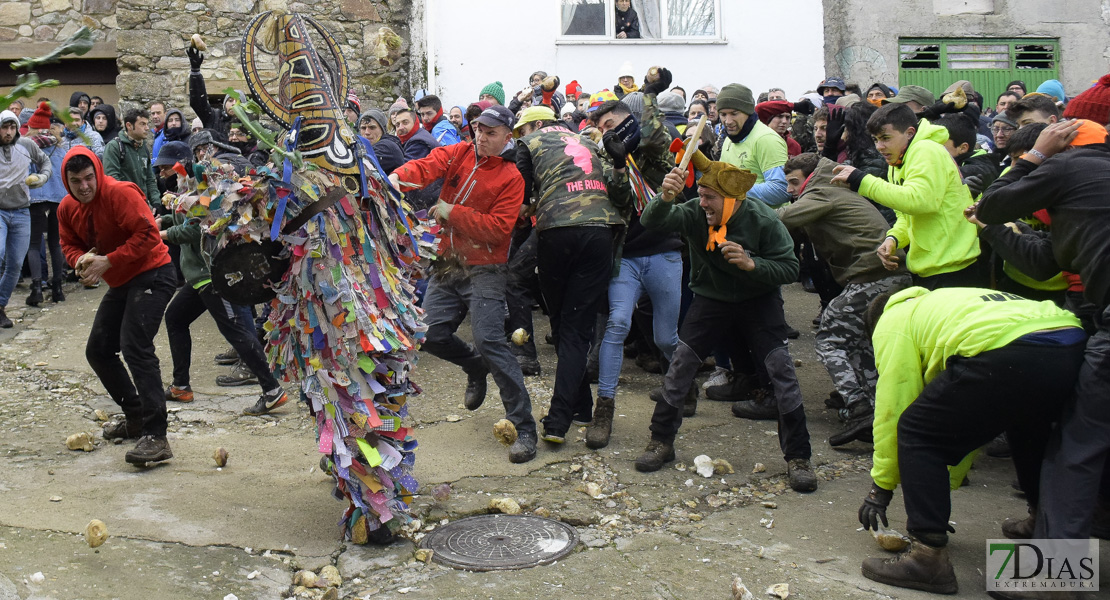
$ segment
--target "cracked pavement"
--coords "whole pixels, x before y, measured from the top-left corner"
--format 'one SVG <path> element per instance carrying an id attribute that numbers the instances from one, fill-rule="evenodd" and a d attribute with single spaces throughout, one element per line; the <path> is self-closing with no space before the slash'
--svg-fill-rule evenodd
<path id="1" fill-rule="evenodd" d="M 659 380 L 625 361 L 611 446 L 596 452 L 584 447 L 584 430 L 572 430 L 564 447 L 541 446 L 534 462 L 514 466 L 492 434 L 492 424 L 503 416 L 493 387 L 485 405 L 470 413 L 460 403 L 466 379 L 460 370 L 425 354 L 414 376 L 426 392 L 410 403 L 418 441 L 416 475 L 422 487 L 412 512 L 422 522 L 415 540 L 443 522 L 489 511 L 490 500 L 509 497 L 529 513 L 560 519 L 577 527 L 581 541 L 575 552 L 552 565 L 523 570 L 480 573 L 459 571 L 416 560 L 414 541 L 403 540 L 385 548 L 352 546 L 339 540 L 336 522 L 344 505 L 330 497 L 331 481 L 320 472 L 312 424 L 303 405 L 292 403 L 265 418 L 239 415 L 257 397 L 258 387 L 218 388 L 213 379 L 227 369 L 211 362 L 226 346 L 207 316 L 194 323 L 193 404 L 170 403 L 171 461 L 150 469 L 134 469 L 122 460 L 129 445 L 102 441 L 95 411 L 118 412 L 83 359 L 85 339 L 102 290 L 73 289 L 64 304 L 35 309 L 19 306 L 26 291 L 18 288 L 8 314 L 21 322 L 0 334 L 0 563 L 0 599 L 56 599 L 240 598 L 324 597 L 325 590 L 292 587 L 294 572 L 335 565 L 344 579 L 334 598 L 726 598 L 736 575 L 760 598 L 771 584 L 789 583 L 791 599 L 926 598 L 931 595 L 875 584 L 859 575 L 862 558 L 884 554 L 867 533 L 857 532 L 856 511 L 869 486 L 870 446 L 856 443 L 834 451 L 825 440 L 840 427 L 833 412 L 823 408 L 831 383 L 812 350 L 817 299 L 795 285 L 785 289 L 788 319 L 803 335 L 791 344 L 805 400 L 821 488 L 808 496 L 789 491 L 773 422 L 735 419 L 728 404 L 701 399 L 697 415 L 685 421 L 677 443 L 678 461 L 655 474 L 637 473 L 631 464 L 647 442 L 651 404 L 646 395 Z M 1025 514 L 1025 503 L 1009 488 L 1014 472 L 1008 461 L 981 457 L 970 475 L 971 484 L 953 494 L 955 528 L 950 547 L 963 598 L 983 598 L 984 539 L 999 537 L 1002 519 Z M 527 378 L 537 420 L 545 411 L 554 375 L 554 348 L 540 344 L 543 375 Z M 693 469 L 695 455 L 726 459 L 736 471 L 703 479 Z M 90 549 L 82 537 L 86 524 L 93 518 L 105 521 L 110 537 L 102 547 Z M 67 451 L 65 437 L 83 431 L 97 434 L 93 452 Z M 891 527 L 904 531 L 904 514 L 898 494 L 890 509 Z M 157 341 L 165 381 L 169 379 L 169 355 L 163 329 Z M 221 446 L 229 452 L 228 466 L 218 470 L 210 455 Z M 429 491 L 440 482 L 451 485 L 450 497 L 437 502 Z M 1110 553 L 1102 542 L 1102 573 L 1109 573 Z M 547 320 L 537 313 L 537 338 L 542 340 Z"/>

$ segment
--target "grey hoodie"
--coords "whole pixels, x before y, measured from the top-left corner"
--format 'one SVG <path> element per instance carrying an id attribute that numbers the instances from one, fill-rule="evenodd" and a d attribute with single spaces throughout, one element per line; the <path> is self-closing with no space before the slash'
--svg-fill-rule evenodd
<path id="1" fill-rule="evenodd" d="M 0 115 L 0 126 L 10 121 L 15 123 L 17 128 L 16 136 L 12 143 L 7 145 L 0 145 L 0 210 L 11 210 L 27 208 L 30 204 L 28 187 L 25 181 L 30 172 L 31 163 L 36 165 L 38 173 L 45 175 L 47 179 L 51 177 L 53 170 L 50 158 L 31 140 L 20 137 L 18 131 L 19 119 L 12 111 L 4 110 Z"/>

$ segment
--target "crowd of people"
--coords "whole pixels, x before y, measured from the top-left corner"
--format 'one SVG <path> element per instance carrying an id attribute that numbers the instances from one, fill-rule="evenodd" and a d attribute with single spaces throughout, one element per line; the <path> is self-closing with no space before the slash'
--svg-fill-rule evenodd
<path id="1" fill-rule="evenodd" d="M 641 78 L 625 63 L 613 88 L 591 92 L 539 70 L 511 96 L 498 81 L 480 88 L 476 101 L 451 106 L 432 93 L 364 109 L 354 92 L 341 99 L 350 125 L 384 177 L 441 230 L 439 255 L 421 289 L 427 335 L 422 350 L 459 366 L 468 377 L 463 402 L 472 411 L 484 404 L 490 374 L 518 436 L 508 455 L 513 463 L 533 460 L 539 443 L 565 445 L 570 428 L 584 425 L 589 449 L 608 446 L 624 358 L 661 377 L 644 451 L 634 468 L 652 473 L 674 459 L 681 422 L 696 415 L 699 397 L 728 402 L 737 418 L 776 421 L 790 488 L 803 493 L 817 490 L 810 435 L 789 339 L 798 335 L 785 317 L 781 287 L 798 282 L 820 297 L 815 348 L 836 389 L 824 402 L 845 424 L 829 444 L 873 443 L 873 485 L 858 512 L 862 525 L 877 529 L 901 483 L 912 547 L 896 559 L 868 559 L 862 573 L 881 583 L 953 594 L 957 583 L 947 552 L 951 499 L 980 447 L 1013 459 L 1030 516 L 1005 522 L 1002 533 L 1013 538 L 1082 538 L 1110 533 L 1110 269 L 1110 244 L 1100 227 L 1110 219 L 1110 74 L 1072 99 L 1054 79 L 1031 91 L 1016 80 L 990 106 L 969 81 L 956 81 L 938 97 L 924 87 L 876 83 L 865 89 L 831 76 L 792 102 L 781 88 L 758 93 L 739 83 L 684 91 L 666 68 L 653 67 Z M 87 348 L 88 360 L 126 417 L 104 428 L 107 438 L 140 439 L 127 461 L 144 464 L 173 457 L 164 433 L 166 401 L 191 402 L 189 324 L 209 312 L 232 348 L 215 359 L 235 366 L 219 385 L 259 384 L 262 394 L 246 414 L 265 414 L 289 400 L 267 365 L 252 307 L 233 304 L 213 290 L 203 233 L 194 221 L 161 206 L 178 173 L 213 158 L 245 173 L 271 160 L 233 111 L 234 95 L 216 108 L 205 95 L 201 51 L 189 48 L 192 123 L 183 110 L 158 101 L 122 112 L 81 92 L 72 94 L 65 124 L 45 98 L 35 108 L 14 105 L 0 115 L 0 233 L 5 251 L 0 285 L 0 327 L 13 326 L 3 311 L 26 264 L 32 306 L 66 299 L 61 284 L 68 273 L 86 286 L 108 285 Z M 550 408 L 537 424 L 524 377 L 541 373 L 532 331 L 535 306 L 548 316 L 557 358 Z M 152 340 L 164 316 L 171 347 L 173 381 L 162 382 Z M 620 25 L 628 38 L 637 36 L 634 13 Z M 469 314 L 472 343 L 456 334 Z"/>

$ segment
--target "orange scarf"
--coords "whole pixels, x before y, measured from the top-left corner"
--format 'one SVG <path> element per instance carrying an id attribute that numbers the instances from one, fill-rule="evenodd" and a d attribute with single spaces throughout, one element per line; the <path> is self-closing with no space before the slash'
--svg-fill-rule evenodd
<path id="1" fill-rule="evenodd" d="M 721 223 L 718 227 L 710 226 L 708 230 L 709 237 L 706 250 L 711 252 L 715 250 L 718 245 L 722 244 L 726 241 L 727 231 L 727 223 L 733 215 L 737 204 L 735 198 L 724 198 L 723 211 L 721 217 Z"/>

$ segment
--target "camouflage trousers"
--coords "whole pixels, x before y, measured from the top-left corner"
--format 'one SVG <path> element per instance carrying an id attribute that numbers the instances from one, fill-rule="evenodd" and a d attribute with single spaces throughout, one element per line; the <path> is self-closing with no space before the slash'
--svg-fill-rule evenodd
<path id="1" fill-rule="evenodd" d="M 816 335 L 815 348 L 819 358 L 830 375 L 836 390 L 844 400 L 846 408 L 863 401 L 874 407 L 875 387 L 878 375 L 875 365 L 873 349 L 864 316 L 868 306 L 873 299 L 882 293 L 907 288 L 911 283 L 910 275 L 903 273 L 886 277 L 872 282 L 847 285 L 841 294 L 829 302 L 822 315 L 820 326 Z"/>

